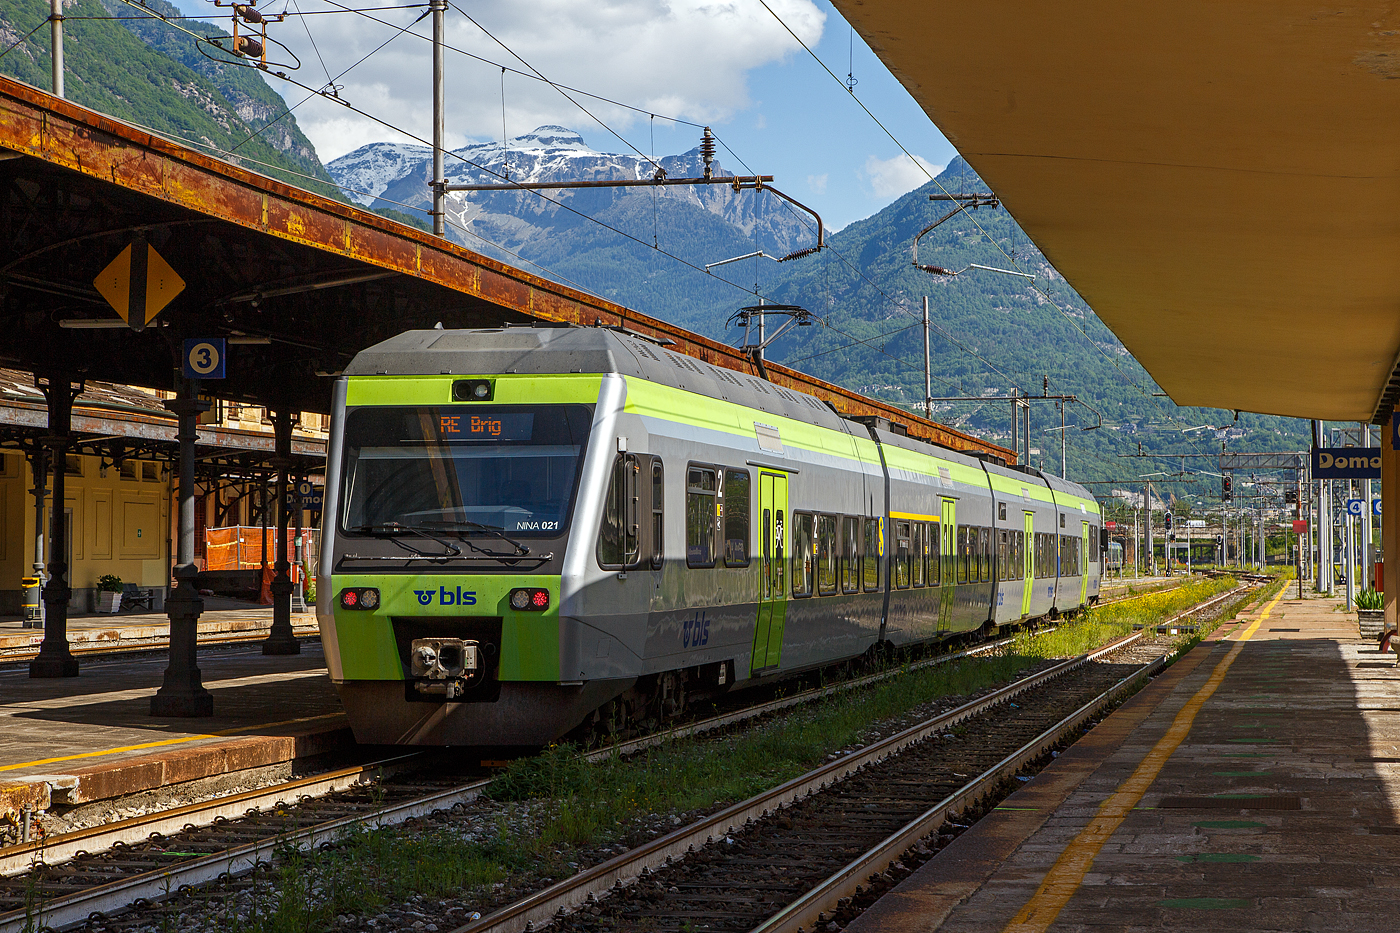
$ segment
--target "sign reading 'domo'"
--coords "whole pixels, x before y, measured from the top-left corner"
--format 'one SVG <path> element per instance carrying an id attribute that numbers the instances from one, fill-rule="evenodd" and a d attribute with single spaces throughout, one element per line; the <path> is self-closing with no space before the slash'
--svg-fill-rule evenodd
<path id="1" fill-rule="evenodd" d="M 1312 475 L 1313 479 L 1379 479 L 1381 475 L 1381 457 L 1379 449 L 1351 447 L 1337 448 L 1315 448 L 1311 450 L 1312 457 L 1311 461 Z"/>

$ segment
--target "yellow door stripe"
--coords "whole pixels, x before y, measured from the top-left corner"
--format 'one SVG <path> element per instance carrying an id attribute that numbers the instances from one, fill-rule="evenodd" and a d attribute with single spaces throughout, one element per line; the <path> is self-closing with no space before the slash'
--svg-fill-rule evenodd
<path id="1" fill-rule="evenodd" d="M 897 519 L 936 522 L 941 521 L 939 516 L 916 513 L 901 512 L 892 510 L 889 514 L 892 518 Z"/>
<path id="2" fill-rule="evenodd" d="M 113 748 L 87 753 L 42 759 L 14 764 L 0 766 L 0 772 L 10 771 L 55 763 L 81 760 L 134 751 L 138 751 L 169 746 L 207 739 L 233 736 L 254 737 L 246 734 L 254 730 L 306 723 L 343 717 L 343 713 L 334 713 L 238 727 L 213 733 L 189 735 L 183 737 Z"/>
<path id="3" fill-rule="evenodd" d="M 1198 713 L 1222 683 L 1230 667 L 1243 649 L 1244 644 L 1257 630 L 1283 596 L 1282 590 L 1240 637 L 1206 682 L 1179 712 L 1166 733 L 1150 751 L 1130 777 L 1102 804 L 1094 818 L 1069 844 L 1052 867 L 1033 896 L 1005 929 L 1006 933 L 1044 933 L 1080 887 L 1096 856 L 1140 801 L 1170 757 L 1186 737 Z"/>

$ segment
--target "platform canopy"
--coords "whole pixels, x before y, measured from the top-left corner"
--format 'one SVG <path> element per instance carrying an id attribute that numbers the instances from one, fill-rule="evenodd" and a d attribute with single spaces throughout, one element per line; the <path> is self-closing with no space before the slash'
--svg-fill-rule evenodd
<path id="1" fill-rule="evenodd" d="M 839 8 L 1050 259 L 1177 403 L 1332 420 L 1372 421 L 1388 415 L 1400 386 L 1395 370 L 1400 347 L 1400 42 L 1400 8 L 1383 2 L 1153 3 L 1130 0 L 1022 3 L 885 0 L 834 0 Z"/>

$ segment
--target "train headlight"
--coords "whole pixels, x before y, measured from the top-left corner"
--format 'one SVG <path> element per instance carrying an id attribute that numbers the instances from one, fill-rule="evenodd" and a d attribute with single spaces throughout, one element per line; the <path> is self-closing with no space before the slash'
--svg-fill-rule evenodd
<path id="1" fill-rule="evenodd" d="M 494 393 L 492 380 L 457 380 L 453 382 L 452 393 L 454 401 L 492 401 Z"/>
<path id="2" fill-rule="evenodd" d="M 380 594 L 377 588 L 348 588 L 340 592 L 339 603 L 342 608 L 352 610 L 362 610 L 371 611 L 378 608 L 380 604 Z"/>
<path id="3" fill-rule="evenodd" d="M 512 590 L 509 597 L 509 602 L 512 608 L 519 611 L 543 611 L 548 609 L 550 605 L 550 595 L 548 589 L 538 588 L 518 588 Z"/>

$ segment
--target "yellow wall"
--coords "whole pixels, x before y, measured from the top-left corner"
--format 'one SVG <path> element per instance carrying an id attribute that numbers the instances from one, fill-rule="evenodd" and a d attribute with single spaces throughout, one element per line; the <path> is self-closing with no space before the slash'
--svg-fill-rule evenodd
<path id="1" fill-rule="evenodd" d="M 118 468 L 110 465 L 102 477 L 99 457 L 82 456 L 82 476 L 68 474 L 65 480 L 65 505 L 72 513 L 73 540 L 69 584 L 74 590 L 95 589 L 98 576 L 110 573 L 142 587 L 167 587 L 169 580 L 170 478 L 162 477 L 157 463 L 154 480 L 145 478 L 143 469 L 138 465 L 136 478 L 124 477 Z M 5 470 L 0 476 L 0 591 L 19 591 L 21 578 L 30 572 L 33 558 L 34 518 L 31 477 L 27 460 L 13 453 L 5 453 Z M 150 460 L 143 465 L 149 471 Z"/>

